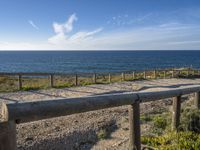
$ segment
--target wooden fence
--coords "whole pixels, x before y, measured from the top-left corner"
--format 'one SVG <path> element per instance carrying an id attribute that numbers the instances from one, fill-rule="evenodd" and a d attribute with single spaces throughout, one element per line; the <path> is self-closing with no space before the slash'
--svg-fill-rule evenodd
<path id="1" fill-rule="evenodd" d="M 126 81 L 127 79 L 127 75 L 133 74 L 132 75 L 131 80 L 140 79 L 147 79 L 166 78 L 173 78 L 178 77 L 182 75 L 186 76 L 185 77 L 193 75 L 197 75 L 200 76 L 200 70 L 194 69 L 188 68 L 190 69 L 184 70 L 173 69 L 155 70 L 144 70 L 132 71 L 122 72 L 121 75 L 121 81 Z M 24 76 L 34 77 L 35 76 L 45 76 L 49 77 L 49 84 L 47 84 L 51 87 L 54 87 L 54 77 L 57 76 L 65 76 L 70 75 L 75 77 L 74 84 L 76 86 L 80 85 L 79 84 L 79 78 L 80 76 L 85 74 L 73 74 L 55 73 L 4 73 L 0 72 L 0 76 L 18 76 L 18 90 L 22 90 L 23 88 L 23 80 L 22 80 Z M 97 77 L 100 76 L 100 73 L 95 73 L 93 74 L 89 74 L 92 76 L 92 80 L 94 84 L 97 83 Z M 107 83 L 111 83 L 112 81 L 112 75 L 115 73 L 105 73 L 103 74 L 108 76 Z M 129 79 L 130 81 L 130 78 Z"/>
<path id="2" fill-rule="evenodd" d="M 174 88 L 167 90 L 151 92 L 147 92 L 143 91 L 139 92 L 130 92 L 114 94 L 110 94 L 95 96 L 91 96 L 75 98 L 55 100 L 40 101 L 17 103 L 3 103 L 2 110 L 3 121 L 0 125 L 0 150 L 16 150 L 16 124 L 34 121 L 55 117 L 63 116 L 73 114 L 102 109 L 121 106 L 125 105 L 129 105 L 129 111 L 130 133 L 129 139 L 130 143 L 129 148 L 132 150 L 137 150 L 141 149 L 141 143 L 140 139 L 141 135 L 140 130 L 140 103 L 158 100 L 168 98 L 173 98 L 172 121 L 172 130 L 176 130 L 178 128 L 180 121 L 181 97 L 187 94 L 195 93 L 194 103 L 197 110 L 200 106 L 200 85 L 192 85 L 178 88 Z"/>

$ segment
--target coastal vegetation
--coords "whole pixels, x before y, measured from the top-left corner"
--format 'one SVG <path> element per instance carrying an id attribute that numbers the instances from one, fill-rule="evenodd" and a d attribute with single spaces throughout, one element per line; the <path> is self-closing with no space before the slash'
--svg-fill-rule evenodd
<path id="1" fill-rule="evenodd" d="M 157 114 L 143 114 L 141 117 L 141 122 L 146 124 L 150 124 L 152 126 L 151 127 L 147 133 L 141 137 L 141 139 L 142 143 L 147 146 L 147 149 L 171 150 L 183 149 L 198 150 L 200 146 L 200 111 L 196 109 L 191 109 L 193 105 L 187 104 L 186 103 L 183 107 L 181 115 L 181 122 L 177 130 L 178 131 L 175 131 L 171 130 L 171 113 L 165 112 Z"/>
<path id="2" fill-rule="evenodd" d="M 110 74 L 106 73 L 102 73 L 96 74 L 95 79 L 92 73 L 90 74 L 78 74 L 78 78 L 77 85 L 76 84 L 76 76 L 74 75 L 54 75 L 53 84 L 53 88 L 63 88 L 77 86 L 83 86 L 93 84 L 106 84 L 116 82 L 126 81 L 141 80 L 146 80 L 158 78 L 167 78 L 176 77 L 178 78 L 191 77 L 199 75 L 199 71 L 198 70 L 194 70 L 190 68 L 179 68 L 174 70 L 170 69 L 163 70 L 149 71 L 137 71 L 118 73 L 112 73 Z M 22 82 L 22 86 L 20 90 L 24 90 L 25 91 L 31 90 L 46 89 L 51 87 L 50 85 L 50 81 L 49 76 L 28 76 L 24 75 L 21 80 Z M 19 80 L 17 75 L 0 75 L 0 92 L 11 92 L 18 91 L 19 89 Z"/>
<path id="3" fill-rule="evenodd" d="M 198 118 L 199 114 L 198 110 L 194 109 L 191 112 L 191 109 L 194 104 L 192 104 L 194 101 L 193 93 L 188 95 L 182 95 L 182 102 L 181 106 L 182 110 L 181 119 L 181 124 L 179 127 L 177 132 L 171 130 L 171 119 L 173 119 L 172 115 L 169 108 L 172 104 L 171 97 L 164 100 L 149 102 L 140 105 L 141 109 L 141 124 L 142 146 L 144 146 L 155 149 L 171 149 L 171 144 L 178 149 L 195 149 L 196 145 L 194 144 L 198 143 L 198 133 L 195 126 L 191 127 L 196 121 L 198 126 Z M 122 120 L 117 114 L 113 119 L 114 121 L 111 125 L 110 123 L 105 125 L 99 126 L 103 121 L 104 124 L 105 120 L 103 116 L 101 121 L 96 121 L 98 127 L 93 131 L 93 123 L 90 129 L 87 125 L 87 127 L 92 133 L 96 139 L 92 144 L 93 145 L 99 142 L 102 144 L 105 140 L 105 144 L 109 139 L 109 143 L 113 136 L 120 136 L 121 138 L 122 133 L 124 137 L 123 140 L 124 144 L 128 143 L 128 135 L 131 130 L 129 122 L 129 118 L 127 109 L 123 109 L 119 108 L 115 113 L 121 114 Z M 148 81 L 142 82 L 130 83 L 131 82 L 116 83 L 124 86 L 119 88 L 121 89 L 126 85 L 131 88 L 133 84 L 137 85 L 140 83 L 147 85 Z M 159 82 L 173 81 L 173 83 L 180 84 L 182 85 L 184 80 L 182 79 L 176 79 L 172 80 L 168 79 L 166 80 L 158 80 L 152 81 L 161 83 Z M 75 115 L 75 119 L 72 119 L 73 125 L 80 123 L 81 128 L 83 126 L 79 119 L 85 115 L 80 115 L 79 118 Z M 52 90 L 38 91 L 39 92 L 47 92 L 54 95 L 53 91 L 58 91 L 62 90 L 66 91 L 66 89 L 50 89 Z M 53 132 L 60 132 L 60 125 L 56 124 L 55 129 L 52 124 Z M 34 137 L 33 135 L 29 136 L 26 135 L 25 139 L 38 139 L 39 142 L 38 136 Z M 13 94 L 20 94 L 18 93 L 8 93 L 7 96 L 11 99 L 16 96 Z M 107 117 L 113 116 L 113 112 L 109 109 L 106 114 Z M 89 92 L 94 92 L 92 88 L 83 87 L 79 89 L 89 90 Z M 35 92 L 31 92 L 31 95 L 27 96 L 25 100 L 33 99 L 32 95 Z M 87 118 L 91 118 L 92 115 L 94 118 L 100 118 L 95 116 L 100 113 L 96 112 Z M 91 144 L 91 140 L 87 138 L 87 141 L 80 141 L 80 143 L 88 143 Z M 34 97 L 35 99 L 36 97 L 41 98 L 41 95 L 36 94 Z M 36 131 L 35 128 L 29 128 L 28 133 L 32 130 Z M 67 120 L 69 119 L 62 119 L 61 123 L 65 126 L 67 124 L 63 124 L 63 120 Z M 113 86 L 107 86 L 112 90 L 113 90 Z M 20 130 L 24 136 L 24 127 L 22 132 L 22 130 Z M 100 91 L 103 93 L 108 91 L 104 89 L 104 91 Z M 191 84 L 196 82 L 199 80 L 195 80 Z M 187 143 L 182 143 L 182 141 L 187 141 Z M 194 117 L 193 121 L 189 120 Z M 94 85 L 97 87 L 102 85 Z M 75 96 L 74 92 L 71 96 Z M 183 139 L 179 139 L 180 135 Z M 153 82 L 149 80 L 150 84 Z M 25 92 L 24 94 L 30 94 Z M 103 113 L 106 110 L 102 110 Z M 89 114 L 85 114 L 86 117 Z M 115 147 L 120 146 L 119 144 Z M 88 119 L 84 119 L 83 123 L 84 121 Z M 67 130 L 62 130 L 65 132 Z M 83 144 L 76 144 L 81 145 Z M 190 103 L 187 102 L 190 101 Z M 80 136 L 80 134 L 77 135 Z"/>

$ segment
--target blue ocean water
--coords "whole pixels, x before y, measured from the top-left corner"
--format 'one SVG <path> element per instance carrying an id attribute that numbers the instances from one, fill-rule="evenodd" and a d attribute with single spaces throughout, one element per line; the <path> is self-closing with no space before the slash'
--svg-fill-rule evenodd
<path id="1" fill-rule="evenodd" d="M 200 68 L 200 51 L 0 51 L 0 72 L 49 72 L 53 73 L 57 72 L 62 73 L 75 73 L 112 72 L 116 72 L 136 70 L 142 70 L 167 68 L 176 67 L 189 67 Z"/>

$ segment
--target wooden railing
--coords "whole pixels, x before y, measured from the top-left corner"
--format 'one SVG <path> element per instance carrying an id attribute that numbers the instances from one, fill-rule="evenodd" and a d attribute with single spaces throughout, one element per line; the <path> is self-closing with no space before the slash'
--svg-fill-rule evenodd
<path id="1" fill-rule="evenodd" d="M 132 150 L 137 150 L 141 149 L 141 143 L 140 139 L 141 135 L 140 130 L 140 103 L 159 100 L 173 97 L 172 122 L 172 130 L 176 130 L 178 128 L 180 121 L 181 97 L 187 94 L 195 93 L 194 102 L 196 108 L 200 108 L 200 85 L 194 85 L 177 88 L 173 88 L 168 90 L 149 92 L 142 91 L 140 92 L 130 92 L 114 94 L 109 94 L 97 96 L 91 96 L 65 99 L 41 101 L 28 102 L 18 103 L 3 103 L 2 110 L 3 121 L 0 125 L 0 150 L 16 150 L 16 124 L 34 121 L 55 117 L 64 116 L 72 114 L 80 113 L 102 109 L 121 106 L 129 105 L 129 111 L 130 133 L 129 139 L 130 143 L 129 148 Z"/>
<path id="2" fill-rule="evenodd" d="M 200 77 L 200 70 L 194 69 L 188 68 L 190 69 L 184 70 L 173 69 L 169 69 L 147 70 L 129 71 L 123 72 L 121 74 L 121 81 L 126 81 L 126 75 L 129 74 L 129 75 L 132 74 L 132 78 L 130 79 L 135 80 L 137 75 L 138 74 L 139 77 L 137 78 L 148 79 L 149 79 L 149 76 L 146 75 L 149 73 L 151 73 L 151 79 L 162 78 L 174 78 L 184 74 L 181 72 L 184 72 L 186 77 L 192 75 L 199 75 Z M 80 76 L 85 74 L 75 74 L 57 73 L 17 73 L 12 73 L 0 72 L 0 76 L 17 76 L 18 78 L 18 89 L 21 90 L 23 89 L 23 80 L 22 80 L 24 76 L 34 77 L 35 76 L 45 76 L 49 77 L 49 83 L 50 87 L 54 87 L 54 77 L 57 76 L 65 76 L 70 75 L 75 77 L 74 85 L 77 86 L 79 85 L 79 78 Z M 92 80 L 94 84 L 97 83 L 97 78 L 100 73 L 95 73 L 91 74 L 90 72 L 91 77 L 92 75 Z M 113 73 L 102 73 L 108 76 L 107 82 L 110 83 L 112 82 L 112 74 L 115 74 Z M 162 73 L 162 77 L 158 76 Z"/>

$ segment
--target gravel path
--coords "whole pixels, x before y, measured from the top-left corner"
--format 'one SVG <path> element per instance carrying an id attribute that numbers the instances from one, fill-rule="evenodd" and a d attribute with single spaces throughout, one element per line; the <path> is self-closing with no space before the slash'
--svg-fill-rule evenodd
<path id="1" fill-rule="evenodd" d="M 101 110 L 67 116 L 50 119 L 17 125 L 17 142 L 19 150 L 25 149 L 36 150 L 53 150 L 60 149 L 58 150 L 88 149 L 126 149 L 128 141 L 128 124 L 127 122 L 128 116 L 127 106 L 121 107 Z M 194 84 L 200 84 L 200 79 L 160 79 L 156 80 L 149 80 L 129 82 L 121 82 L 103 85 L 100 84 L 81 87 L 68 88 L 60 89 L 54 89 L 34 91 L 19 92 L 13 93 L 0 93 L 0 100 L 8 103 L 12 103 L 28 101 L 38 101 L 45 100 L 54 99 L 54 100 L 63 98 L 78 97 L 90 95 L 96 95 L 112 93 L 120 93 L 129 91 L 142 90 L 150 91 L 166 89 L 189 85 Z M 145 112 L 149 110 L 158 108 L 162 105 L 165 105 L 165 102 L 153 102 L 149 103 L 145 103 L 141 105 L 141 112 Z M 109 134 L 107 139 L 99 140 L 99 133 L 102 129 L 106 129 Z"/>

